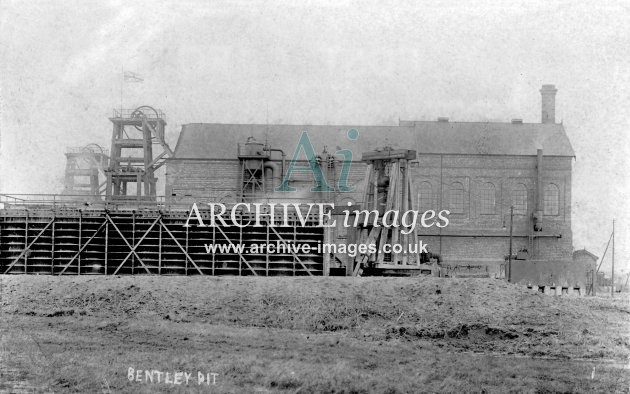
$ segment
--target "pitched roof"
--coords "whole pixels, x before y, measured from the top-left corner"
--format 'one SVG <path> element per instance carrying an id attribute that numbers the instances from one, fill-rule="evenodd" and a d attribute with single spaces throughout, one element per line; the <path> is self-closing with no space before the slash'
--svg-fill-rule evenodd
<path id="1" fill-rule="evenodd" d="M 224 159 L 236 159 L 237 143 L 244 142 L 251 136 L 262 142 L 267 141 L 272 148 L 283 149 L 289 156 L 293 152 L 302 132 L 307 131 L 317 154 L 327 145 L 329 153 L 339 149 L 350 149 L 354 154 L 354 160 L 360 160 L 360 153 L 384 146 L 390 146 L 395 149 L 414 149 L 420 154 L 516 155 L 536 155 L 537 148 L 542 148 L 545 155 L 573 157 L 574 153 L 562 124 L 466 122 L 454 122 L 402 121 L 400 126 L 305 125 L 220 124 L 210 123 L 196 123 L 183 125 L 174 154 L 174 158 L 181 159 L 188 158 L 203 159 L 207 158 Z M 347 135 L 348 129 L 356 129 L 359 133 L 357 140 L 350 140 Z"/>
<path id="2" fill-rule="evenodd" d="M 585 248 L 581 250 L 577 250 L 573 252 L 573 258 L 575 259 L 577 256 L 582 255 L 586 255 L 590 257 L 595 260 L 598 260 L 599 258 L 599 257 L 588 251 Z"/>

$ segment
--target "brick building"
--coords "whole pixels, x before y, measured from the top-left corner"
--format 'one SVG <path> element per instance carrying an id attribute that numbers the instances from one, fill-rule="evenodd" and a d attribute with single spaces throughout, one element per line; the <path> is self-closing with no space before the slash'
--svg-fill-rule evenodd
<path id="1" fill-rule="evenodd" d="M 345 206 L 346 202 L 361 203 L 366 166 L 361 160 L 361 153 L 383 147 L 414 150 L 418 153 L 410 168 L 416 207 L 420 211 L 431 209 L 450 211 L 450 224 L 444 228 L 421 229 L 420 235 L 431 251 L 439 253 L 446 264 L 476 264 L 498 269 L 508 254 L 510 221 L 513 223 L 512 239 L 514 254 L 533 261 L 572 261 L 571 206 L 571 176 L 574 153 L 563 125 L 555 122 L 555 87 L 545 84 L 541 90 L 542 100 L 541 123 L 527 123 L 517 120 L 507 123 L 483 122 L 453 122 L 441 117 L 436 121 L 400 121 L 398 126 L 215 124 L 208 123 L 186 124 L 182 128 L 173 157 L 167 160 L 166 193 L 171 202 L 187 204 L 194 202 L 238 202 L 244 199 L 261 201 L 312 202 L 328 201 Z M 334 185 L 344 176 L 342 158 L 351 154 L 352 161 L 346 182 L 354 191 L 310 192 L 315 182 L 312 172 L 292 172 L 290 185 L 298 190 L 293 193 L 275 192 L 293 157 L 303 132 L 307 133 L 329 184 Z M 261 147 L 255 152 L 264 156 L 264 164 L 252 169 L 247 163 L 251 157 L 242 151 L 248 141 Z M 297 154 L 298 164 L 308 166 L 304 150 Z"/>

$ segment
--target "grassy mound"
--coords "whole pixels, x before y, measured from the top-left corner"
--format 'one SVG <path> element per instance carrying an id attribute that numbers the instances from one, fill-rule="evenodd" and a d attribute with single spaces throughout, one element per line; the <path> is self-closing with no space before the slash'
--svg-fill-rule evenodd
<path id="1" fill-rule="evenodd" d="M 49 354 L 62 370 L 78 363 L 109 365 L 101 380 L 92 371 L 79 379 L 67 371 L 43 382 L 56 390 L 83 390 L 106 384 L 123 391 L 161 390 L 169 387 L 140 385 L 125 381 L 125 365 L 147 364 L 147 356 L 165 368 L 212 368 L 222 374 L 224 384 L 217 391 L 286 390 L 305 392 L 338 391 L 352 387 L 359 391 L 416 391 L 417 386 L 439 391 L 504 390 L 505 378 L 522 389 L 540 383 L 539 374 L 540 362 L 532 363 L 530 356 L 550 362 L 576 360 L 620 365 L 630 356 L 630 337 L 627 324 L 630 313 L 628 300 L 544 296 L 525 288 L 490 279 L 388 278 L 108 277 L 3 276 L 1 308 L 6 321 L 12 321 L 15 335 L 17 327 L 31 327 L 55 349 L 72 358 L 72 362 Z M 613 386 L 588 386 L 588 371 L 592 366 L 583 364 L 583 380 L 573 378 L 576 369 L 567 368 L 559 386 L 548 378 L 544 390 L 614 389 L 622 381 L 610 369 L 602 382 Z M 453 367 L 481 356 L 496 367 L 483 371 L 469 364 L 465 373 Z M 111 350 L 94 360 L 86 355 L 99 344 Z M 223 359 L 204 355 L 204 349 L 215 349 L 222 340 L 225 344 L 218 353 Z M 421 371 L 397 363 L 402 360 L 424 366 Z M 73 347 L 63 343 L 75 335 Z M 417 359 L 433 356 L 433 364 Z M 181 360 L 182 347 L 191 355 Z"/>

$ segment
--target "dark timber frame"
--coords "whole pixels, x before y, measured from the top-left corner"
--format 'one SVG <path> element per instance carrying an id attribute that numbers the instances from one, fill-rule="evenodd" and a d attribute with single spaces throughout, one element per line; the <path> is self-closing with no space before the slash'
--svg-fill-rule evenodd
<path id="1" fill-rule="evenodd" d="M 311 220 L 304 227 L 294 217 L 287 226 L 239 227 L 235 226 L 205 227 L 183 227 L 189 214 L 184 211 L 161 212 L 157 210 L 108 211 L 104 209 L 52 211 L 44 210 L 0 209 L 0 274 L 104 275 L 192 275 L 317 276 L 328 275 L 324 257 L 316 251 L 318 243 L 326 242 L 329 234 Z M 266 248 L 250 254 L 252 244 L 276 245 L 309 244 L 312 249 L 310 253 L 291 250 L 284 253 L 270 253 Z M 213 244 L 232 249 L 224 252 L 208 253 L 205 244 Z M 244 245 L 245 251 L 235 250 L 238 245 Z M 243 217 L 244 223 L 250 219 Z"/>

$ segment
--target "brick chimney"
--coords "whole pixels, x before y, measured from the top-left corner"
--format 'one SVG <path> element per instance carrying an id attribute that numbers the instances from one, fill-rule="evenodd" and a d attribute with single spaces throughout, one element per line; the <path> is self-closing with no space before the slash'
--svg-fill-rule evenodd
<path id="1" fill-rule="evenodd" d="M 544 84 L 540 90 L 542 98 L 542 104 L 541 123 L 555 123 L 555 97 L 557 90 L 554 85 L 548 84 Z"/>

